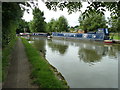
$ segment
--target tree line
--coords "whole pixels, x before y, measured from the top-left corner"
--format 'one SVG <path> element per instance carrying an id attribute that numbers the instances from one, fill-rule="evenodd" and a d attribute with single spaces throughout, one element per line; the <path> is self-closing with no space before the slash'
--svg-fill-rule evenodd
<path id="1" fill-rule="evenodd" d="M 51 21 L 47 23 L 48 22 L 45 22 L 44 12 L 43 12 L 38 8 L 35 6 L 33 10 L 33 20 L 29 22 L 25 22 L 27 21 L 21 19 L 25 10 L 26 9 L 21 9 L 21 4 L 29 7 L 31 6 L 27 3 L 15 2 L 5 2 L 3 3 L 2 4 L 2 39 L 3 47 L 8 44 L 9 44 L 11 40 L 15 38 L 16 33 L 25 32 L 68 32 L 70 31 L 70 27 L 69 27 L 67 19 L 63 16 L 61 16 L 57 19 L 51 19 Z M 79 20 L 78 18 L 80 25 L 79 24 L 77 28 L 83 30 L 92 31 L 96 31 L 98 27 L 99 28 L 105 28 L 108 26 L 105 24 L 109 24 L 111 26 L 110 30 L 113 32 L 119 32 L 120 23 L 119 23 L 120 21 L 118 17 L 119 15 L 118 11 L 119 6 L 119 2 L 117 3 L 92 3 L 87 7 L 91 10 L 87 10 L 80 15 Z M 112 11 L 111 17 L 108 22 L 107 20 L 106 22 L 104 14 L 98 13 L 99 9 L 97 10 L 95 9 L 101 7 L 99 6 L 103 7 L 101 10 L 105 11 L 102 9 L 105 7 L 109 9 L 111 10 L 108 11 L 111 11 L 112 8 L 113 9 L 113 11 L 117 10 L 115 11 L 117 12 L 113 12 Z M 62 5 L 67 5 L 63 7 L 59 6 L 60 9 L 67 7 L 69 11 L 73 12 L 77 10 L 77 8 L 80 9 L 81 7 L 81 3 L 75 3 L 69 2 L 71 3 L 64 4 Z M 55 6 L 56 5 L 52 6 L 54 3 L 50 3 L 51 6 L 49 6 L 49 3 L 46 3 L 47 8 L 49 9 Z M 84 16 L 86 15 L 85 12 L 89 14 L 88 16 Z M 74 30 L 76 27 L 73 27 L 73 31 Z M 71 10 L 70 6 L 73 7 Z M 61 5 L 63 4 L 58 4 Z M 114 7 L 115 6 L 117 7 Z"/>
<path id="2" fill-rule="evenodd" d="M 108 28 L 108 25 L 107 24 L 111 25 L 111 28 L 109 30 L 113 32 L 117 32 L 118 30 L 119 24 L 117 20 L 114 16 L 110 16 L 112 17 L 108 19 L 108 22 L 105 18 L 105 15 L 98 13 L 94 10 L 89 14 L 89 17 L 84 17 L 81 13 L 78 19 L 79 23 L 80 24 L 76 27 L 77 26 L 71 27 L 69 26 L 68 23 L 67 19 L 63 16 L 61 16 L 57 19 L 52 18 L 50 21 L 51 22 L 46 23 L 48 22 L 45 22 L 44 12 L 43 12 L 38 8 L 35 7 L 35 9 L 33 9 L 33 20 L 29 22 L 25 22 L 25 20 L 22 20 L 22 22 L 17 30 L 20 32 L 21 29 L 21 32 L 25 32 L 23 31 L 30 32 L 44 32 L 48 33 L 55 32 L 70 32 L 71 30 L 74 31 L 76 29 L 84 30 L 85 32 L 94 31 L 94 32 L 97 31 L 98 28 Z M 26 30 L 22 29 L 21 26 L 24 28 L 26 28 Z"/>

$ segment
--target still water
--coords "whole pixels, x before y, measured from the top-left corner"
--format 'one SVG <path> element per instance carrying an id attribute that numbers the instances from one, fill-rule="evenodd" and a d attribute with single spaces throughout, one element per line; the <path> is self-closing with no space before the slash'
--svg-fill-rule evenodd
<path id="1" fill-rule="evenodd" d="M 120 54 L 120 49 L 119 45 L 107 45 L 101 42 L 83 41 L 76 41 L 52 39 L 49 40 L 45 38 L 37 37 L 33 37 L 30 39 L 34 41 L 33 45 L 41 52 L 43 52 L 45 57 L 48 61 L 51 64 L 55 67 L 56 67 L 59 72 L 64 76 L 68 84 L 71 88 L 118 88 L 118 57 Z"/>

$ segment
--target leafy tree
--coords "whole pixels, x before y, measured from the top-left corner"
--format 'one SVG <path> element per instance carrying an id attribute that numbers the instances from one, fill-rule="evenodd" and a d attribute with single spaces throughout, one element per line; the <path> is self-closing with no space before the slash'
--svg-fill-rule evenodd
<path id="1" fill-rule="evenodd" d="M 59 32 L 59 24 L 58 20 L 55 20 L 52 25 L 52 30 L 56 32 Z"/>
<path id="2" fill-rule="evenodd" d="M 47 32 L 54 32 L 55 31 L 53 27 L 54 22 L 55 24 L 55 19 L 51 19 L 51 21 L 47 23 Z"/>
<path id="3" fill-rule="evenodd" d="M 30 26 L 31 31 L 34 32 L 45 32 L 45 23 L 44 19 L 45 21 L 44 14 L 44 13 L 40 11 L 40 9 L 36 7 L 35 8 L 34 10 L 33 8 L 33 13 L 34 17 L 33 15 L 33 21 L 31 21 Z"/>
<path id="4" fill-rule="evenodd" d="M 83 18 L 82 14 L 79 18 L 80 27 L 82 30 L 89 31 L 95 31 L 99 28 L 106 28 L 107 26 L 106 25 L 106 21 L 104 16 L 96 13 L 97 12 L 94 12 L 90 13 L 89 17 L 87 17 L 83 19 Z"/>
<path id="5" fill-rule="evenodd" d="M 113 16 L 111 18 L 110 17 L 108 22 L 111 27 L 110 26 L 110 31 L 115 32 L 120 32 L 120 19 L 117 18 Z"/>
<path id="6" fill-rule="evenodd" d="M 17 34 L 26 32 L 30 32 L 28 22 L 24 21 L 26 20 L 21 19 L 19 23 L 19 25 L 16 31 Z"/>
<path id="7" fill-rule="evenodd" d="M 23 14 L 23 9 L 22 11 L 19 5 L 21 3 L 9 2 L 3 2 L 2 5 L 2 42 L 3 40 L 2 44 L 3 42 L 2 46 L 4 47 L 9 44 L 11 40 L 15 39 L 16 34 L 16 30 L 19 24 L 19 22 Z"/>
<path id="8" fill-rule="evenodd" d="M 67 33 L 68 29 L 68 23 L 65 17 L 63 16 L 61 16 L 61 18 L 60 16 L 58 20 L 52 19 L 51 20 L 47 25 L 47 31 L 50 32 L 59 32 L 66 31 Z"/>
<path id="9" fill-rule="evenodd" d="M 34 23 L 33 20 L 29 22 L 29 26 L 30 32 L 34 32 L 34 29 L 35 27 L 33 23 Z"/>
<path id="10" fill-rule="evenodd" d="M 60 16 L 62 17 L 59 17 L 58 22 L 58 32 L 60 32 L 64 31 L 68 32 L 68 23 L 65 17 L 64 16 Z"/>

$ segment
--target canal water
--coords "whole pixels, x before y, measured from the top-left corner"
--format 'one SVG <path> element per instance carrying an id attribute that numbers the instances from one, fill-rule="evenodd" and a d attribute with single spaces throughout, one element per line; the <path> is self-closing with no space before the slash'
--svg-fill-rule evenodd
<path id="1" fill-rule="evenodd" d="M 110 44 L 108 45 L 101 42 L 85 41 L 81 41 L 65 40 L 53 39 L 49 39 L 38 37 L 31 37 L 31 40 L 35 42 L 33 44 L 40 52 L 44 53 L 45 58 L 47 59 L 49 63 L 56 67 L 59 72 L 63 75 L 66 80 L 68 84 L 71 88 L 118 88 L 118 58 L 120 55 L 120 49 L 119 45 L 114 45 L 116 44 L 110 45 Z"/>

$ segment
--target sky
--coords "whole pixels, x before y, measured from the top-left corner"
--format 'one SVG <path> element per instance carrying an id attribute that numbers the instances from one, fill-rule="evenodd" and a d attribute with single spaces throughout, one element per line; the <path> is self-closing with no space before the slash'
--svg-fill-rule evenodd
<path id="1" fill-rule="evenodd" d="M 80 11 L 79 11 L 75 13 L 74 12 L 71 14 L 68 13 L 66 7 L 63 11 L 59 10 L 55 11 L 47 9 L 47 8 L 44 3 L 45 2 L 43 2 L 40 0 L 39 1 L 38 5 L 40 9 L 40 10 L 44 12 L 45 21 L 48 22 L 52 19 L 52 18 L 57 19 L 61 16 L 63 15 L 67 20 L 69 25 L 70 26 L 74 26 L 79 25 L 78 19 L 81 13 Z M 23 19 L 25 19 L 25 21 L 29 21 L 28 22 L 32 20 L 33 18 L 32 11 L 31 9 L 29 14 L 26 12 L 24 12 Z M 84 2 L 82 3 L 83 7 L 81 9 L 82 12 L 84 12 L 88 5 L 88 3 L 86 2 Z M 110 17 L 110 12 L 108 11 L 104 13 L 106 14 L 105 15 L 106 19 L 108 18 L 106 17 Z"/>

